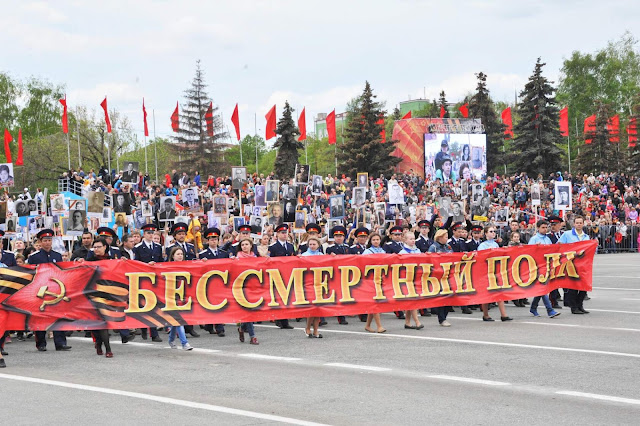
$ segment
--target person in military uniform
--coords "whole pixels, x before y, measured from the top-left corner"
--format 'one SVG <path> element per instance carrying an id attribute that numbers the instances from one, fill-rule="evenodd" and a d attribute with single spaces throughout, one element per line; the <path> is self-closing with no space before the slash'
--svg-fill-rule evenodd
<path id="1" fill-rule="evenodd" d="M 202 260 L 220 259 L 229 258 L 229 252 L 221 250 L 219 246 L 219 239 L 221 232 L 218 228 L 212 227 L 205 229 L 203 237 L 208 243 L 208 247 L 197 255 Z M 223 324 L 206 324 L 203 328 L 211 334 L 216 334 L 220 337 L 225 337 L 225 329 Z"/>
<path id="2" fill-rule="evenodd" d="M 116 232 L 112 229 L 108 227 L 99 227 L 97 230 L 97 237 L 104 237 L 109 245 L 108 254 L 114 259 L 118 259 L 122 258 L 120 250 L 116 245 L 117 236 Z"/>
<path id="3" fill-rule="evenodd" d="M 251 239 L 252 226 L 248 224 L 245 224 L 238 226 L 238 235 L 234 242 L 230 241 L 225 244 L 221 247 L 222 250 L 229 252 L 230 256 L 235 257 L 239 250 L 239 243 L 241 240 L 246 238 Z M 254 244 L 252 249 L 257 258 L 259 254 L 257 250 L 257 246 Z"/>
<path id="4" fill-rule="evenodd" d="M 396 254 L 400 252 L 403 248 L 402 244 L 403 228 L 402 226 L 397 226 L 397 225 L 390 228 L 389 233 L 391 240 L 386 242 L 383 248 L 387 253 L 392 254 Z"/>
<path id="5" fill-rule="evenodd" d="M 135 255 L 136 260 L 152 265 L 159 262 L 163 262 L 162 248 L 161 245 L 153 242 L 153 236 L 155 231 L 157 231 L 157 227 L 153 224 L 146 224 L 142 226 L 143 234 L 143 240 L 135 246 L 133 250 Z M 159 336 L 156 328 L 152 326 L 151 331 L 152 342 L 162 342 L 162 340 Z M 147 328 L 142 328 L 142 337 L 145 341 L 147 337 Z"/>
<path id="6" fill-rule="evenodd" d="M 467 251 L 465 241 L 463 238 L 464 224 L 461 222 L 455 222 L 451 228 L 452 232 L 452 236 L 448 242 L 454 252 L 463 252 Z"/>
<path id="7" fill-rule="evenodd" d="M 557 216 L 550 216 L 548 220 L 551 230 L 547 235 L 553 244 L 556 244 L 562 235 L 563 219 Z M 549 293 L 549 297 L 553 308 L 558 309 L 562 309 L 558 302 L 563 300 L 560 293 L 559 289 L 555 289 Z"/>
<path id="8" fill-rule="evenodd" d="M 0 251 L 1 255 L 0 258 L 0 262 L 8 267 L 16 266 L 16 263 L 15 254 L 11 252 L 3 250 L 1 244 L 0 246 Z M 0 240 L 4 238 L 5 232 L 1 230 L 0 231 Z"/>
<path id="9" fill-rule="evenodd" d="M 175 247 L 180 247 L 183 249 L 185 256 L 185 260 L 194 260 L 197 258 L 195 249 L 195 245 L 185 242 L 188 227 L 186 223 L 176 222 L 171 228 L 171 233 L 173 236 L 175 241 L 174 244 L 167 249 L 169 253 L 171 249 Z"/>
<path id="10" fill-rule="evenodd" d="M 54 235 L 54 231 L 50 229 L 43 229 L 37 234 L 37 238 L 40 242 L 41 249 L 31 254 L 27 259 L 27 263 L 33 265 L 62 262 L 62 258 L 61 254 L 52 250 L 52 239 Z M 58 351 L 66 351 L 72 349 L 67 344 L 66 336 L 64 331 L 53 331 L 55 349 Z M 46 331 L 36 331 L 35 336 L 36 346 L 39 351 L 46 351 Z"/>
<path id="11" fill-rule="evenodd" d="M 466 247 L 467 251 L 477 251 L 478 247 L 482 241 L 482 236 L 483 226 L 475 224 L 477 225 L 472 225 L 470 230 L 471 232 L 471 238 L 465 242 Z"/>
<path id="12" fill-rule="evenodd" d="M 277 240 L 269 246 L 269 256 L 271 257 L 294 256 L 294 246 L 290 243 L 287 240 L 289 228 L 287 224 L 280 224 L 275 229 Z M 293 329 L 293 327 L 289 325 L 288 319 L 275 320 L 276 325 L 282 329 Z"/>
<path id="13" fill-rule="evenodd" d="M 326 254 L 331 255 L 346 255 L 351 253 L 348 245 L 344 243 L 347 232 L 346 227 L 339 225 L 334 227 L 330 231 L 330 236 L 332 236 L 334 240 L 334 244 L 329 245 L 326 250 Z M 348 324 L 344 316 L 337 316 L 338 323 L 344 325 Z"/>
<path id="14" fill-rule="evenodd" d="M 416 245 L 422 253 L 426 253 L 429 247 L 433 244 L 433 240 L 429 237 L 431 225 L 430 221 L 424 220 L 420 220 L 418 223 L 419 232 L 419 236 L 416 240 Z"/>
<path id="15" fill-rule="evenodd" d="M 308 223 L 305 228 L 306 232 L 310 238 L 312 237 L 320 239 L 321 228 L 318 224 L 314 223 Z M 298 255 L 300 255 L 305 252 L 306 252 L 308 248 L 308 244 L 306 242 L 299 245 L 298 250 Z M 319 249 L 324 255 L 324 250 L 321 244 Z"/>
<path id="16" fill-rule="evenodd" d="M 349 251 L 350 254 L 362 254 L 367 247 L 366 246 L 370 232 L 369 232 L 368 228 L 364 227 L 360 227 L 355 230 L 355 236 L 356 242 L 350 246 Z"/>

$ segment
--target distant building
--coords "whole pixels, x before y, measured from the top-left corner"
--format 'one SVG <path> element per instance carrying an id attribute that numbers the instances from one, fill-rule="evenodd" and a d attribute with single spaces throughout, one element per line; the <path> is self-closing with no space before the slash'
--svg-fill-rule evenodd
<path id="1" fill-rule="evenodd" d="M 399 107 L 401 116 L 404 116 L 407 112 L 411 111 L 413 115 L 417 111 L 425 109 L 429 105 L 431 104 L 431 101 L 423 99 L 417 99 L 411 100 L 403 101 L 399 103 Z"/>
<path id="2" fill-rule="evenodd" d="M 322 138 L 327 137 L 326 120 L 327 113 L 320 113 L 315 117 L 314 122 L 315 134 L 317 138 Z M 339 142 L 342 133 L 342 129 L 346 124 L 347 112 L 341 113 L 336 113 L 336 135 Z"/>

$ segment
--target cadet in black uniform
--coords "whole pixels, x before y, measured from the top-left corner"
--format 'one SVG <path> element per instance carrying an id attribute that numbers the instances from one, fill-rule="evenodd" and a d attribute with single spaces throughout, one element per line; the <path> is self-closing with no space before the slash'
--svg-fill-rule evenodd
<path id="1" fill-rule="evenodd" d="M 454 252 L 463 252 L 467 251 L 465 241 L 462 237 L 462 232 L 465 228 L 463 222 L 455 222 L 451 228 L 452 236 L 448 242 Z"/>
<path id="2" fill-rule="evenodd" d="M 287 241 L 288 232 L 289 230 L 288 225 L 284 224 L 280 224 L 275 229 L 277 240 L 269 246 L 268 250 L 270 258 L 271 257 L 294 256 L 294 248 L 292 244 Z M 293 329 L 293 327 L 289 325 L 288 319 L 275 320 L 276 325 L 282 329 Z"/>
<path id="3" fill-rule="evenodd" d="M 238 227 L 238 235 L 235 242 L 230 241 L 223 245 L 221 249 L 230 253 L 230 257 L 231 256 L 235 257 L 239 250 L 239 243 L 241 240 L 246 238 L 251 239 L 251 235 L 252 229 L 251 225 L 243 224 Z M 252 249 L 257 258 L 259 254 L 257 250 L 257 246 L 254 244 Z"/>
<path id="4" fill-rule="evenodd" d="M 563 221 L 561 217 L 555 216 L 550 216 L 548 220 L 550 224 L 551 232 L 547 234 L 547 235 L 553 244 L 559 243 L 558 241 L 563 232 L 562 231 Z M 549 293 L 549 297 L 553 308 L 558 309 L 562 309 L 562 307 L 557 303 L 562 300 L 559 289 L 555 289 Z"/>
<path id="5" fill-rule="evenodd" d="M 0 261 L 2 263 L 8 267 L 16 266 L 17 264 L 16 263 L 15 254 L 11 252 L 3 250 L 1 243 L 0 246 L 0 250 L 1 254 Z M 1 230 L 0 231 L 0 240 L 4 238 L 5 232 Z"/>
<path id="6" fill-rule="evenodd" d="M 229 258 L 230 254 L 226 251 L 221 250 L 218 246 L 219 242 L 219 238 L 221 233 L 219 229 L 214 227 L 206 229 L 203 234 L 203 238 L 208 242 L 208 247 L 198 254 L 199 259 L 203 260 L 220 259 Z M 223 324 L 206 324 L 203 328 L 211 334 L 216 334 L 220 337 L 225 337 L 225 329 Z"/>
<path id="7" fill-rule="evenodd" d="M 332 236 L 334 240 L 334 244 L 329 245 L 326 250 L 326 254 L 331 255 L 345 255 L 350 254 L 350 249 L 348 245 L 344 243 L 347 232 L 346 227 L 339 225 L 334 227 L 330 231 L 330 236 Z M 344 316 L 338 316 L 337 318 L 339 324 L 348 324 Z"/>
<path id="8" fill-rule="evenodd" d="M 320 239 L 321 228 L 318 224 L 314 223 L 310 223 L 306 225 L 305 229 L 309 237 L 314 237 Z M 298 250 L 298 255 L 299 255 L 307 251 L 308 247 L 306 242 L 299 245 Z M 324 250 L 321 244 L 318 250 L 324 254 Z"/>
<path id="9" fill-rule="evenodd" d="M 52 250 L 52 239 L 54 235 L 54 231 L 50 229 L 43 229 L 36 235 L 41 245 L 41 249 L 31 254 L 26 263 L 33 265 L 62 262 L 62 258 L 61 254 Z M 72 349 L 67 344 L 66 336 L 64 331 L 53 331 L 54 341 L 55 347 L 57 351 L 63 350 L 64 351 Z M 36 346 L 39 351 L 46 351 L 46 331 L 35 331 Z"/>
<path id="10" fill-rule="evenodd" d="M 416 245 L 422 253 L 426 253 L 429 247 L 433 244 L 433 240 L 430 237 L 430 233 L 431 223 L 426 220 L 420 220 L 418 223 L 419 231 L 419 235 L 416 240 Z"/>
<path id="11" fill-rule="evenodd" d="M 158 244 L 154 243 L 152 239 L 157 227 L 153 224 L 146 224 L 142 226 L 143 234 L 143 240 L 135 246 L 133 250 L 135 255 L 136 260 L 152 265 L 159 262 L 163 262 L 162 247 Z M 162 342 L 162 340 L 159 336 L 156 328 L 152 326 L 151 331 L 152 342 Z M 142 330 L 142 338 L 146 340 L 147 333 L 147 329 L 143 328 Z"/>
<path id="12" fill-rule="evenodd" d="M 108 227 L 99 227 L 97 230 L 98 237 L 104 237 L 109 245 L 109 249 L 108 254 L 114 259 L 121 259 L 121 254 L 120 250 L 116 245 L 117 236 L 116 232 L 112 229 Z"/>
<path id="13" fill-rule="evenodd" d="M 178 246 L 182 248 L 184 252 L 185 256 L 185 260 L 195 260 L 197 256 L 196 255 L 195 247 L 193 244 L 185 242 L 188 227 L 185 223 L 177 222 L 171 228 L 171 233 L 174 238 L 174 244 L 167 249 L 169 253 L 171 249 Z"/>
<path id="14" fill-rule="evenodd" d="M 351 245 L 349 253 L 352 254 L 362 254 L 367 247 L 366 246 L 370 232 L 369 232 L 368 228 L 364 227 L 360 227 L 355 230 L 355 236 L 356 240 L 355 244 Z M 365 320 L 366 322 L 366 317 Z"/>
<path id="15" fill-rule="evenodd" d="M 482 236 L 483 227 L 480 225 L 472 225 L 470 230 L 471 232 L 471 238 L 465 242 L 466 247 L 467 251 L 477 251 L 478 247 L 482 241 L 481 234 Z"/>
<path id="16" fill-rule="evenodd" d="M 402 242 L 401 242 L 403 234 L 403 227 L 397 225 L 392 227 L 389 230 L 391 241 L 386 242 L 383 248 L 388 254 L 396 254 L 400 252 L 403 248 Z M 393 311 L 398 319 L 405 319 L 404 311 Z"/>

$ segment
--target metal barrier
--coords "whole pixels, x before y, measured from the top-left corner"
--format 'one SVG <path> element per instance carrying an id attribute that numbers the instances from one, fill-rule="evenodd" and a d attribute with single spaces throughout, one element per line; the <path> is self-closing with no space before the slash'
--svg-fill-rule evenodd
<path id="1" fill-rule="evenodd" d="M 82 182 L 71 179 L 64 179 L 60 178 L 62 179 L 58 179 L 58 193 L 69 192 L 81 197 L 86 197 L 87 188 L 85 188 Z M 104 207 L 112 207 L 112 197 L 105 193 L 104 202 Z"/>

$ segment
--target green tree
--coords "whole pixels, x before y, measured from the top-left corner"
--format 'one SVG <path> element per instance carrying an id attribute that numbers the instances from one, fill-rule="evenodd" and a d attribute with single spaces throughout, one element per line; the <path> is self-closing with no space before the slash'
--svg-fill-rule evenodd
<path id="1" fill-rule="evenodd" d="M 531 177 L 536 177 L 540 172 L 545 178 L 551 173 L 561 170 L 563 153 L 559 147 L 562 141 L 559 129 L 559 112 L 554 95 L 555 90 L 547 79 L 542 74 L 542 69 L 545 64 L 538 58 L 534 71 L 520 95 L 520 100 L 517 109 L 520 119 L 514 127 L 515 139 L 513 143 L 513 150 L 515 154 L 514 163 L 515 170 L 519 172 L 526 171 Z"/>
<path id="2" fill-rule="evenodd" d="M 196 63 L 196 73 L 191 85 L 185 92 L 186 101 L 180 112 L 180 127 L 173 145 L 177 159 L 174 167 L 184 171 L 199 171 L 201 175 L 213 174 L 218 175 L 228 172 L 228 167 L 223 161 L 220 142 L 227 139 L 228 135 L 223 129 L 222 121 L 216 106 L 212 107 L 213 117 L 213 137 L 207 133 L 206 116 L 211 100 L 206 90 L 207 86 L 204 80 L 204 74 L 199 59 Z"/>
<path id="3" fill-rule="evenodd" d="M 482 72 L 476 74 L 478 81 L 475 94 L 471 98 L 469 102 L 469 116 L 472 118 L 480 118 L 484 126 L 487 139 L 487 147 L 486 156 L 488 173 L 503 173 L 506 166 L 504 159 L 504 134 L 505 126 L 499 120 L 492 100 L 486 85 L 486 74 Z"/>
<path id="4" fill-rule="evenodd" d="M 413 118 L 424 118 L 439 117 L 439 108 L 437 103 L 434 98 L 431 103 L 426 105 L 422 108 L 413 112 L 412 115 Z"/>
<path id="5" fill-rule="evenodd" d="M 224 151 L 225 161 L 232 166 L 237 166 L 244 165 L 247 169 L 247 173 L 256 173 L 256 158 L 257 158 L 259 166 L 262 159 L 269 151 L 265 141 L 261 136 L 254 136 L 246 135 L 238 145 L 234 145 L 230 148 Z M 242 151 L 242 163 L 240 154 Z"/>
<path id="6" fill-rule="evenodd" d="M 345 132 L 346 139 L 339 157 L 339 171 L 355 179 L 358 172 L 367 172 L 371 175 L 376 176 L 382 173 L 389 175 L 393 173 L 395 166 L 402 160 L 390 154 L 395 150 L 396 142 L 388 139 L 383 145 L 380 135 L 384 125 L 378 124 L 380 117 L 385 116 L 381 104 L 375 101 L 376 96 L 372 92 L 369 82 L 367 81 L 363 92 L 349 119 Z"/>
<path id="7" fill-rule="evenodd" d="M 23 136 L 28 138 L 54 134 L 61 131 L 61 121 L 62 107 L 58 100 L 64 97 L 64 88 L 61 86 L 56 86 L 46 81 L 35 78 L 31 78 L 26 84 L 24 88 L 23 94 L 26 98 L 25 103 L 18 116 L 18 120 L 23 132 Z"/>
<path id="8" fill-rule="evenodd" d="M 297 140 L 300 133 L 293 120 L 292 115 L 293 110 L 290 106 L 287 101 L 284 108 L 283 114 L 276 127 L 276 134 L 279 135 L 274 145 L 278 150 L 274 166 L 275 175 L 282 180 L 288 180 L 293 177 L 295 171 L 295 167 L 299 162 L 299 150 L 304 148 L 304 145 Z"/>
<path id="9" fill-rule="evenodd" d="M 579 155 L 576 160 L 577 169 L 580 174 L 591 173 L 598 174 L 602 172 L 606 172 L 621 171 L 624 162 L 617 151 L 619 149 L 618 144 L 611 143 L 609 131 L 606 126 L 610 116 L 612 115 L 611 107 L 607 104 L 601 101 L 595 101 L 595 131 L 586 133 L 584 138 L 585 143 L 581 146 Z M 592 141 L 586 144 L 587 139 Z"/>
<path id="10" fill-rule="evenodd" d="M 438 113 L 437 117 L 440 117 L 440 110 L 443 108 L 445 112 L 443 118 L 450 118 L 450 116 L 448 110 L 445 92 L 446 91 L 442 90 L 439 95 L 439 98 Z"/>
<path id="11" fill-rule="evenodd" d="M 640 176 L 640 145 L 637 141 L 634 147 L 628 147 L 629 154 L 628 169 L 629 173 L 636 176 Z M 634 118 L 636 123 L 636 129 L 638 128 L 638 124 L 640 124 L 640 94 L 634 97 L 634 103 L 632 107 L 632 116 L 629 118 Z M 635 135 L 637 139 L 639 135 Z M 634 135 L 629 135 L 630 138 Z"/>
<path id="12" fill-rule="evenodd" d="M 137 146 L 132 150 L 121 155 L 122 161 L 128 161 L 139 162 L 139 169 L 142 174 L 147 170 L 152 181 L 159 182 L 164 182 L 164 175 L 171 169 L 171 165 L 173 160 L 171 142 L 165 138 L 157 137 L 159 138 L 148 140 L 146 152 L 146 165 L 145 162 L 145 150 L 144 146 Z M 157 152 L 158 169 L 158 176 L 156 181 L 155 166 L 156 154 Z"/>
<path id="13" fill-rule="evenodd" d="M 19 109 L 17 105 L 17 99 L 21 96 L 22 92 L 20 83 L 11 78 L 8 74 L 0 72 L 0 126 L 2 126 L 1 132 L 5 128 L 12 129 L 15 125 L 18 117 Z"/>

